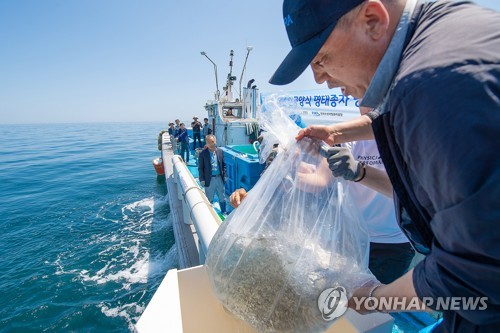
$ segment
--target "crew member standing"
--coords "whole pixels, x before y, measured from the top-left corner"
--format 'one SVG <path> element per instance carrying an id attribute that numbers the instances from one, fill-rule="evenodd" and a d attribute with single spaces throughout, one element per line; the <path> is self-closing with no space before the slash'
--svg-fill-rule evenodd
<path id="1" fill-rule="evenodd" d="M 224 185 L 226 173 L 226 167 L 225 165 L 223 151 L 216 147 L 216 137 L 213 135 L 206 135 L 206 143 L 207 147 L 200 153 L 198 164 L 199 178 L 201 185 L 205 187 L 205 193 L 209 201 L 212 203 L 214 199 L 214 195 L 217 194 L 221 210 L 224 215 L 226 212 Z"/>
<path id="2" fill-rule="evenodd" d="M 193 148 L 196 149 L 196 141 L 198 140 L 200 148 L 202 147 L 201 138 L 201 132 L 202 124 L 198 121 L 198 117 L 193 117 L 193 121 L 191 124 L 191 125 L 193 132 L 193 138 L 194 142 L 193 144 Z"/>

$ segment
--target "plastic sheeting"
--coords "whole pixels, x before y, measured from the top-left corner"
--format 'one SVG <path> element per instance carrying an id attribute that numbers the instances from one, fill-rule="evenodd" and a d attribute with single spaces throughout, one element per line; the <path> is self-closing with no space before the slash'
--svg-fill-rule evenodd
<path id="1" fill-rule="evenodd" d="M 319 144 L 309 139 L 296 142 L 294 138 L 300 129 L 273 98 L 268 98 L 260 117 L 261 125 L 266 131 L 260 153 L 266 157 L 266 149 L 279 142 L 280 152 L 242 203 L 220 227 L 211 242 L 206 263 L 214 292 L 226 308 L 261 332 L 313 332 L 325 330 L 333 322 L 324 319 L 318 304 L 319 295 L 328 288 L 344 287 L 347 295 L 341 301 L 347 301 L 353 291 L 368 281 L 375 279 L 368 269 L 369 238 L 363 222 L 349 195 L 349 190 L 344 181 L 332 177 L 325 160 L 319 153 Z"/>

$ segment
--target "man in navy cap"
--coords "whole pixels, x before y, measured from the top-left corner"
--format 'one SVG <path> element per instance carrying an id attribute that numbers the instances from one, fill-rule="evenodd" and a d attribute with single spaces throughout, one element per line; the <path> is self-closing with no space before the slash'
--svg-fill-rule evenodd
<path id="1" fill-rule="evenodd" d="M 356 291 L 355 296 L 372 296 L 376 299 L 392 296 L 405 297 L 409 301 L 417 297 L 431 308 L 436 308 L 436 299 L 459 297 L 462 303 L 443 309 L 443 323 L 436 328 L 435 332 L 500 332 L 500 176 L 500 56 L 500 14 L 469 2 L 400 0 L 284 0 L 283 17 L 292 49 L 271 79 L 270 83 L 283 85 L 292 82 L 310 65 L 318 84 L 326 82 L 330 88 L 344 86 L 347 94 L 363 99 L 361 105 L 378 110 L 362 117 L 371 121 L 356 123 L 371 124 L 379 150 L 392 184 L 399 223 L 416 249 L 427 256 L 415 268 L 391 284 L 383 285 L 375 282 Z M 342 142 L 343 134 L 334 126 L 311 126 L 301 131 L 297 138 L 310 137 L 326 140 L 331 144 Z M 339 169 L 338 164 L 350 162 L 336 156 L 338 150 L 332 149 L 328 158 L 331 168 Z M 465 302 L 486 298 L 486 308 L 467 310 Z M 388 309 L 397 310 L 408 308 L 406 304 Z M 342 132 L 354 133 L 358 129 L 351 127 Z"/>

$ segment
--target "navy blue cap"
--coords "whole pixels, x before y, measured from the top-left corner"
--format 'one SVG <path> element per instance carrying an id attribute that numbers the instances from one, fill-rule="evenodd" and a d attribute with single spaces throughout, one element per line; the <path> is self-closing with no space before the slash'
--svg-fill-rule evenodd
<path id="1" fill-rule="evenodd" d="M 283 16 L 286 29 L 292 49 L 288 54 L 269 81 L 271 84 L 280 85 L 284 85 L 292 82 L 304 71 L 314 58 L 319 51 L 341 17 L 348 12 L 363 2 L 365 0 L 284 0 L 283 7 Z"/>

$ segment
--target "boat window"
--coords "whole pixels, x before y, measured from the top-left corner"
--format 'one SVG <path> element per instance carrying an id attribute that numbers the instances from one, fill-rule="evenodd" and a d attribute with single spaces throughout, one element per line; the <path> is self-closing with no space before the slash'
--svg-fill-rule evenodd
<path id="1" fill-rule="evenodd" d="M 224 107 L 223 109 L 223 113 L 225 117 L 232 117 L 241 118 L 242 116 L 242 108 L 240 107 Z"/>

